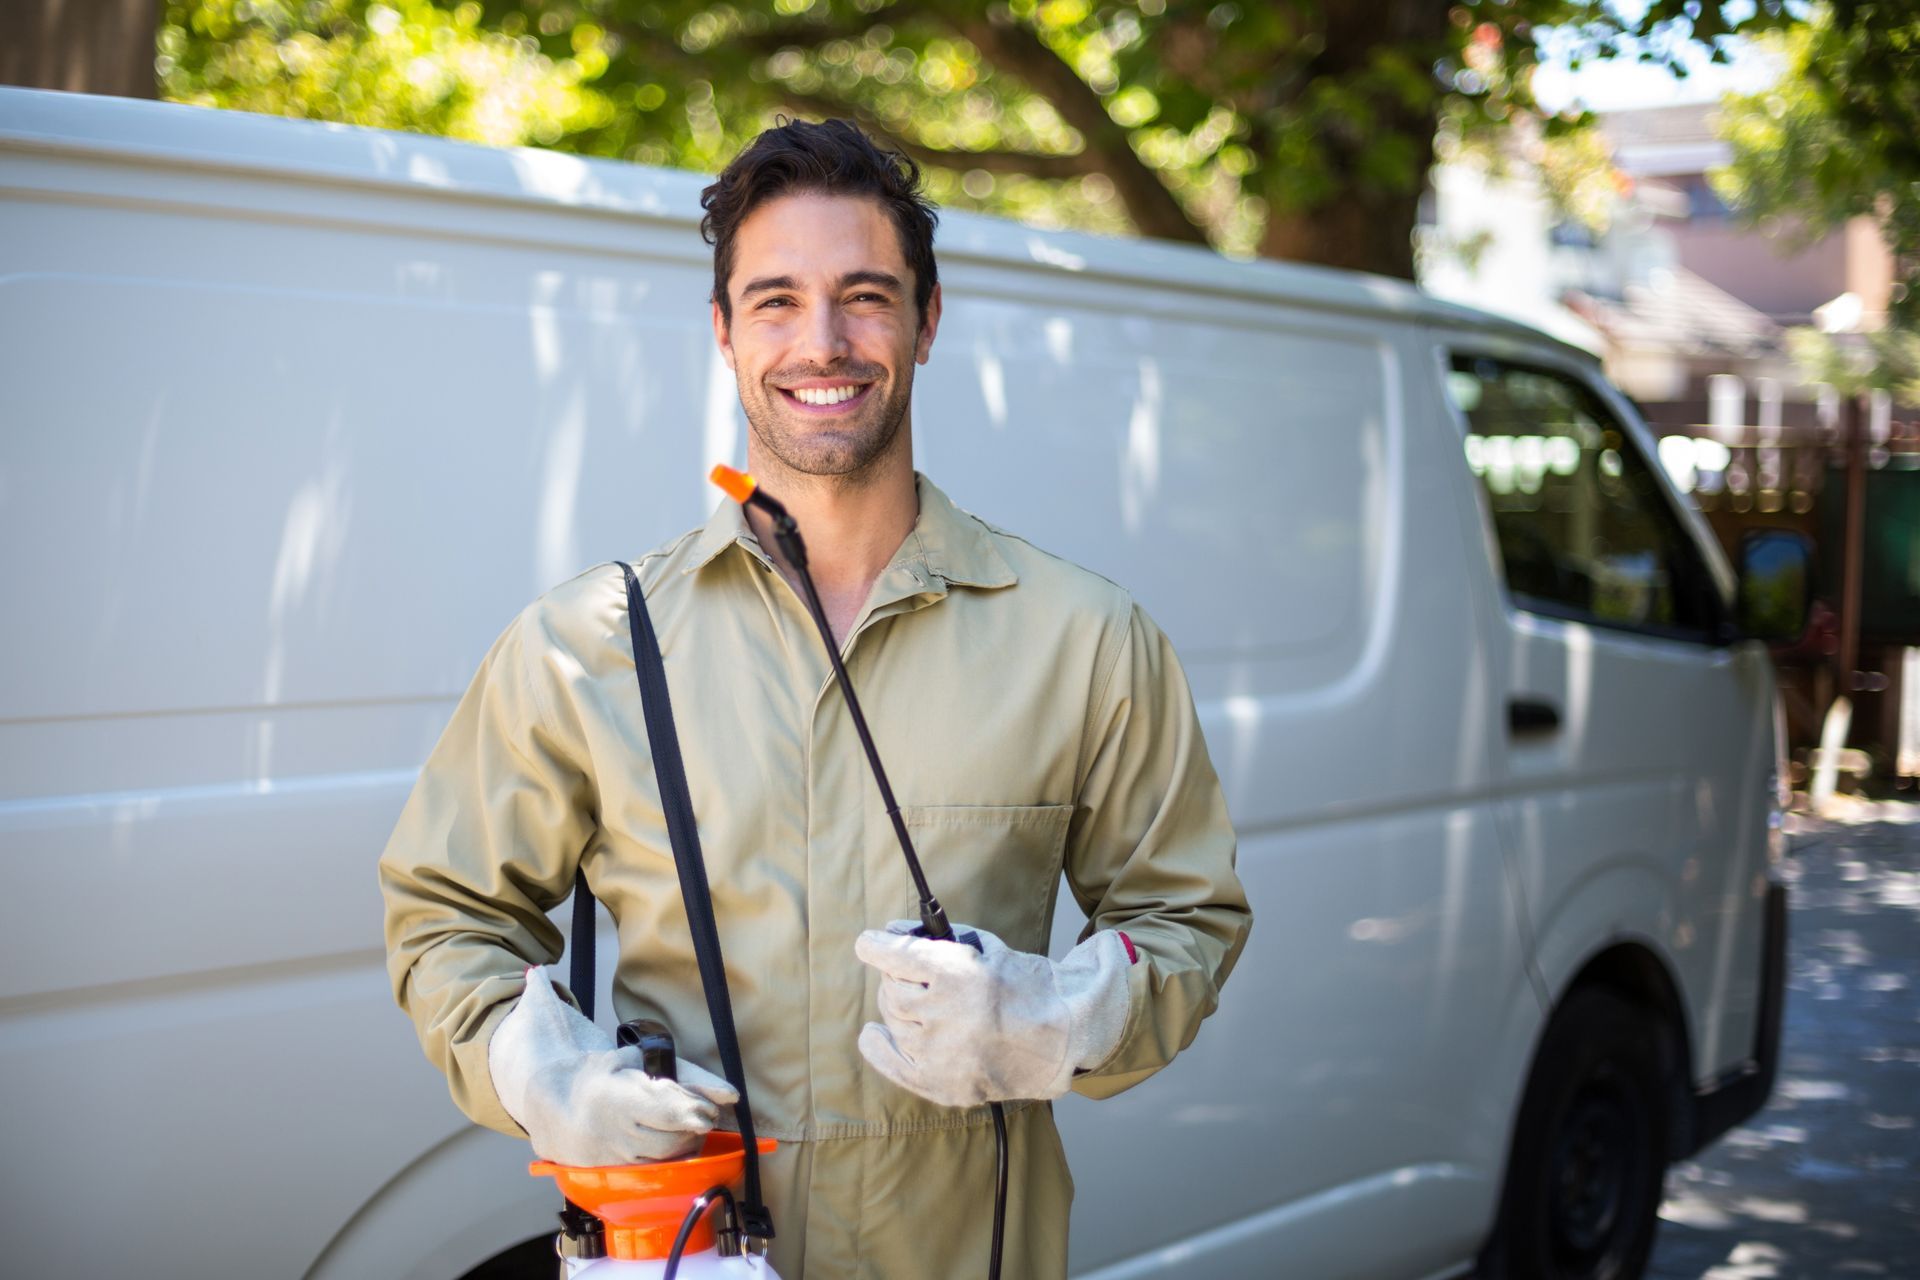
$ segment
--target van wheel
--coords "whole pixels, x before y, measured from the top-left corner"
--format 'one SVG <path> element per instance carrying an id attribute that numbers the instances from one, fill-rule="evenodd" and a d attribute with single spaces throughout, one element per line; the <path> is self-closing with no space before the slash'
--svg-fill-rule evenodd
<path id="1" fill-rule="evenodd" d="M 1562 1002 L 1542 1036 L 1517 1122 L 1499 1214 L 1478 1269 L 1479 1280 L 1634 1280 L 1642 1274 L 1652 1247 L 1664 1181 L 1669 1124 L 1662 1067 L 1667 1027 L 1609 988 L 1594 986 L 1577 989 Z"/>
<path id="2" fill-rule="evenodd" d="M 550 1232 L 523 1242 L 499 1254 L 466 1273 L 460 1280 L 553 1280 L 561 1274 L 561 1264 L 555 1251 L 555 1234 Z"/>

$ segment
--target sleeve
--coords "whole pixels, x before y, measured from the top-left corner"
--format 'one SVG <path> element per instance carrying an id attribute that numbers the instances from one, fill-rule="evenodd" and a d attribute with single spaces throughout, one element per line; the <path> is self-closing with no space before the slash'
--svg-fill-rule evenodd
<path id="1" fill-rule="evenodd" d="M 1092 706 L 1082 754 L 1085 762 L 1068 837 L 1066 871 L 1069 888 L 1089 918 L 1082 940 L 1101 928 L 1123 930 L 1140 956 L 1130 969 L 1128 1022 L 1113 1053 L 1103 1063 L 1075 1077 L 1073 1089 L 1094 1099 L 1114 1095 L 1152 1075 L 1192 1041 L 1202 1020 L 1217 1007 L 1220 990 L 1248 938 L 1252 914 L 1235 868 L 1236 840 L 1183 670 L 1165 636 L 1139 606 L 1127 600 L 1108 672 Z"/>
<path id="2" fill-rule="evenodd" d="M 445 1073 L 455 1103 L 475 1122 L 514 1136 L 526 1136 L 495 1096 L 487 1062 L 488 1038 L 523 990 L 526 966 L 553 963 L 562 953 L 564 938 L 545 914 L 569 896 L 579 858 L 597 828 L 596 805 L 579 724 L 555 716 L 543 686 L 550 646 L 529 607 L 495 640 L 423 767 L 379 862 L 389 975 L 396 1000 L 412 1019 L 426 1056 Z"/>

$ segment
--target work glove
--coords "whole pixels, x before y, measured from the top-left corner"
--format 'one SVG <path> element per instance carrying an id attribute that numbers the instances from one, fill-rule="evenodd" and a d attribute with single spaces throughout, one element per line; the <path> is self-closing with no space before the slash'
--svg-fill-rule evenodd
<path id="1" fill-rule="evenodd" d="M 640 1046 L 615 1047 L 613 1038 L 556 995 L 544 968 L 528 969 L 526 989 L 515 1008 L 496 1026 L 488 1046 L 488 1066 L 495 1091 L 507 1113 L 529 1133 L 535 1155 L 559 1164 L 579 1166 L 621 1165 L 673 1159 L 696 1152 L 719 1118 L 719 1107 L 735 1105 L 739 1095 L 726 1081 L 681 1058 L 677 1062 L 678 1082 L 645 1075 Z"/>
<path id="2" fill-rule="evenodd" d="M 896 1084 L 936 1103 L 957 1107 L 1011 1099 L 1051 1099 L 1066 1093 L 1077 1070 L 1100 1066 L 1119 1045 L 1129 1013 L 1127 970 L 1136 958 L 1132 944 L 1116 931 L 1098 931 L 1056 963 L 1044 956 L 1013 950 L 992 933 L 977 929 L 983 950 L 963 944 L 909 936 L 916 923 L 898 920 L 883 930 L 864 930 L 855 941 L 856 957 L 881 972 L 878 1005 L 884 1024 L 867 1022 L 858 1036 L 859 1051 L 871 1066 Z"/>

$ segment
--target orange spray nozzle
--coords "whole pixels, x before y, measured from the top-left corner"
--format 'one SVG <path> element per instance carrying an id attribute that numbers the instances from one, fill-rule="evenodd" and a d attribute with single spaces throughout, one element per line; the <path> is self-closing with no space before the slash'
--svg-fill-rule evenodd
<path id="1" fill-rule="evenodd" d="M 744 508 L 749 505 L 760 507 L 773 521 L 773 535 L 777 545 L 790 563 L 804 571 L 806 563 L 806 552 L 795 522 L 784 506 L 761 489 L 754 477 L 723 464 L 716 464 L 710 472 L 710 479 Z"/>
<path id="2" fill-rule="evenodd" d="M 710 479 L 730 497 L 737 502 L 744 504 L 752 497 L 758 483 L 751 475 L 735 469 L 725 464 L 716 464 L 710 473 Z"/>

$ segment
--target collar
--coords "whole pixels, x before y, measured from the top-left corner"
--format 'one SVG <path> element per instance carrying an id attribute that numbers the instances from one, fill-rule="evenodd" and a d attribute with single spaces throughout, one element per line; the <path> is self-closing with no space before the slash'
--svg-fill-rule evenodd
<path id="1" fill-rule="evenodd" d="M 890 562 L 888 568 L 921 562 L 929 574 L 948 584 L 992 589 L 1015 584 L 1017 576 L 995 545 L 991 531 L 979 519 L 955 506 L 944 492 L 919 471 L 914 472 L 920 509 L 914 526 Z M 729 498 L 722 498 L 693 544 L 691 561 L 684 574 L 699 570 L 735 544 L 764 562 L 768 559 L 746 519 L 742 506 Z"/>

